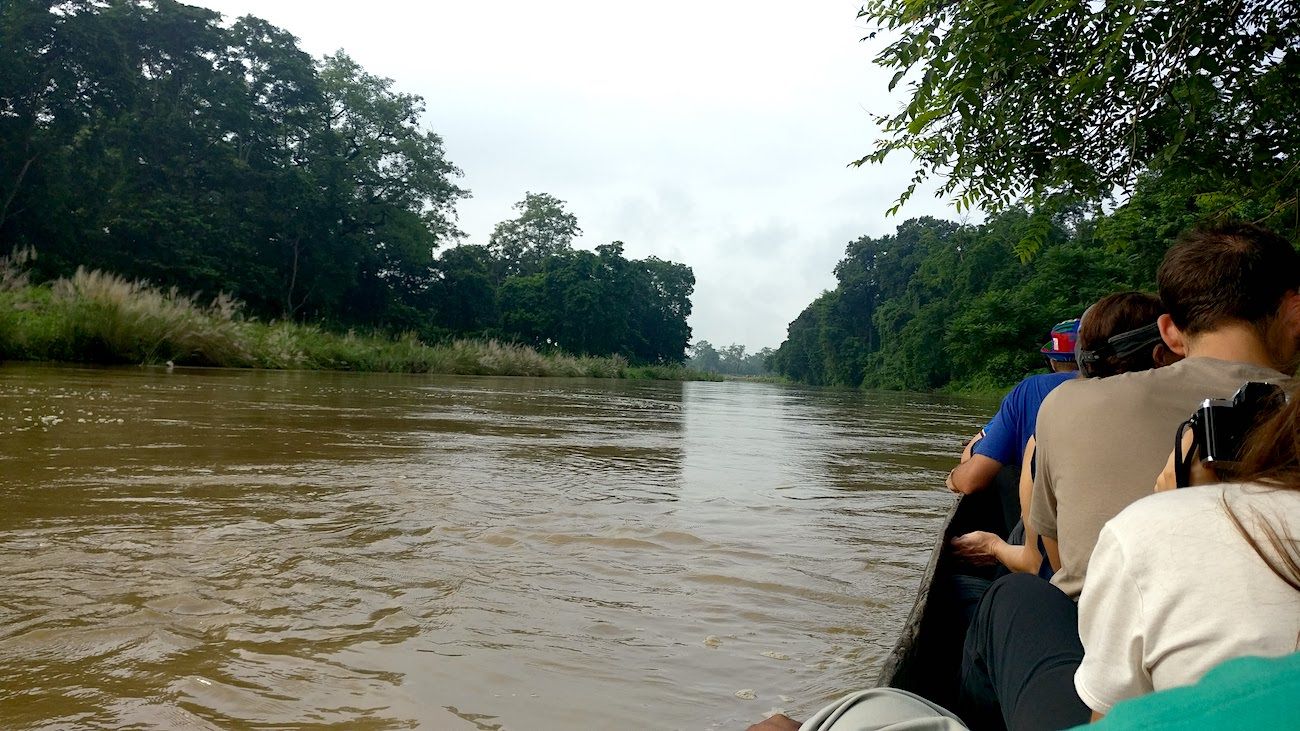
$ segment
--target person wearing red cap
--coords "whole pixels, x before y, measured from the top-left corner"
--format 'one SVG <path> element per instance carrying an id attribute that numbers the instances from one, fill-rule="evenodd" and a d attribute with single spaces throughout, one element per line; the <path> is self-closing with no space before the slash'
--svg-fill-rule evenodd
<path id="1" fill-rule="evenodd" d="M 1077 375 L 1075 351 L 1079 322 L 1078 318 L 1058 323 L 1051 329 L 1049 341 L 1040 349 L 1052 372 L 1027 377 L 1014 387 L 1003 400 L 998 412 L 967 446 L 960 464 L 949 473 L 946 484 L 954 492 L 969 494 L 982 490 L 993 484 L 999 473 L 1006 466 L 1017 467 L 1021 464 L 1027 439 L 1032 435 L 1039 408 L 1049 392 Z M 1004 512 L 1009 519 L 1008 530 L 1019 516 L 1018 495 L 1004 496 Z"/>

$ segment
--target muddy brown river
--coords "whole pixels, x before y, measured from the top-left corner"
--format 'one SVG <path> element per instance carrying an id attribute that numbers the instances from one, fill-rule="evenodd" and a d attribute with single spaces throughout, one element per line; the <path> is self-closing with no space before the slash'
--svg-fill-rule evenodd
<path id="1" fill-rule="evenodd" d="M 942 515 L 953 499 L 940 486 L 958 446 L 997 404 L 927 395 L 822 391 L 756 383 L 679 383 L 129 368 L 89 369 L 8 364 L 0 372 L 0 727 L 28 728 L 669 729 L 742 729 L 778 708 L 800 717 L 841 693 L 870 683 L 901 628 Z"/>

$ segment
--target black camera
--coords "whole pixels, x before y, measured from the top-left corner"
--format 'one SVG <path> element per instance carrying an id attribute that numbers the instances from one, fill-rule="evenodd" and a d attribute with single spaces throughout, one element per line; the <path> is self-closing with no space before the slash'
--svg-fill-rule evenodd
<path id="1" fill-rule="evenodd" d="M 1206 399 L 1179 431 L 1180 445 L 1184 427 L 1193 433 L 1193 446 L 1181 462 L 1189 465 L 1192 457 L 1198 457 L 1206 464 L 1219 470 L 1230 469 L 1240 460 L 1243 441 L 1247 433 L 1260 421 L 1285 404 L 1287 398 L 1284 390 L 1276 384 L 1257 382 L 1247 382 L 1229 399 Z M 1178 476 L 1178 487 L 1186 486 L 1185 469 Z"/>

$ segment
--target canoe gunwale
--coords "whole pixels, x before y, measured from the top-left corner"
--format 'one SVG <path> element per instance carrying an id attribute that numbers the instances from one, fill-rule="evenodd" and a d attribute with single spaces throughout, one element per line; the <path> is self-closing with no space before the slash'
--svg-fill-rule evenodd
<path id="1" fill-rule="evenodd" d="M 929 559 L 920 579 L 916 597 L 899 636 L 879 672 L 877 680 L 877 687 L 894 686 L 907 665 L 915 660 L 916 649 L 926 611 L 934 588 L 940 561 L 954 520 L 961 505 L 961 496 L 956 496 L 945 515 L 941 529 L 931 547 Z"/>

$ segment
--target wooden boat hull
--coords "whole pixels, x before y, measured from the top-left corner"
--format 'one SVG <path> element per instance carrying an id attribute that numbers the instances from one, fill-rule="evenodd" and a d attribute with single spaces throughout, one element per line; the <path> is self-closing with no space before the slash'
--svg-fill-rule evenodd
<path id="1" fill-rule="evenodd" d="M 893 687 L 916 693 L 950 709 L 955 709 L 965 631 L 976 605 L 980 591 L 995 575 L 995 567 L 974 567 L 957 560 L 948 548 L 951 537 L 975 530 L 988 530 L 1006 536 L 1007 530 L 997 489 L 955 499 L 931 548 L 931 554 L 920 583 L 916 598 L 902 631 L 879 674 L 877 685 Z"/>

